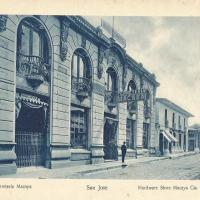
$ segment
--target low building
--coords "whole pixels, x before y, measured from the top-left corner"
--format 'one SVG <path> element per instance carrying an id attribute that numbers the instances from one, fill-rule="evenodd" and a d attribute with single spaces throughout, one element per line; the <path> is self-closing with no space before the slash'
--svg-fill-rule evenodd
<path id="1" fill-rule="evenodd" d="M 165 98 L 157 98 L 156 101 L 156 128 L 158 136 L 159 151 L 161 155 L 167 155 L 170 153 L 176 153 L 181 152 L 188 151 L 188 118 L 194 116 L 179 106 Z"/>
<path id="2" fill-rule="evenodd" d="M 189 127 L 188 132 L 188 151 L 195 151 L 197 154 L 200 150 L 200 129 L 199 125 L 197 126 L 194 125 L 194 126 Z"/>
<path id="3" fill-rule="evenodd" d="M 115 39 L 106 37 L 101 28 L 95 28 L 82 17 L 78 16 L 40 16 L 0 15 L 0 124 L 0 173 L 14 173 L 18 167 L 41 166 L 51 168 L 62 167 L 79 164 L 98 163 L 108 160 L 118 160 L 121 155 L 120 147 L 125 140 L 128 146 L 127 157 L 134 158 L 155 153 L 155 132 L 155 100 L 156 90 L 159 84 L 155 79 L 155 75 L 146 70 L 143 66 L 128 55 L 125 50 Z"/>

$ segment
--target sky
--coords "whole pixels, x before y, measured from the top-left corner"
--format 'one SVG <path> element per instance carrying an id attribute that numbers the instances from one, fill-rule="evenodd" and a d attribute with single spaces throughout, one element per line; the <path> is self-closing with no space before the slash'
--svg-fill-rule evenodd
<path id="1" fill-rule="evenodd" d="M 157 90 L 157 97 L 167 98 L 168 99 L 175 103 L 194 115 L 195 116 L 189 119 L 189 125 L 196 123 L 200 123 L 200 17 L 133 17 L 135 16 L 127 17 L 119 17 L 115 16 L 114 21 L 114 27 L 126 40 L 126 52 L 139 63 L 140 61 L 147 70 L 156 75 L 156 78 L 160 85 Z M 95 26 L 99 26 L 101 22 L 101 17 L 94 16 L 86 16 L 85 18 L 92 24 Z M 112 17 L 102 17 L 106 21 L 112 25 Z"/>

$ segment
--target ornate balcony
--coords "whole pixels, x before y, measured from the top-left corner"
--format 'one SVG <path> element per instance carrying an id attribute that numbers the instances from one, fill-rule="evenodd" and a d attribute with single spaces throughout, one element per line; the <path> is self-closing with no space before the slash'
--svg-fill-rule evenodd
<path id="1" fill-rule="evenodd" d="M 151 107 L 145 107 L 144 110 L 144 117 L 147 119 L 151 117 Z"/>
<path id="2" fill-rule="evenodd" d="M 132 102 L 128 102 L 127 105 L 128 110 L 131 116 L 132 115 L 137 113 L 137 102 L 135 101 L 130 101 Z"/>
<path id="3" fill-rule="evenodd" d="M 44 62 L 43 58 L 42 58 L 38 56 L 30 56 L 26 55 L 18 54 L 17 73 L 18 76 L 20 76 L 24 77 L 33 88 L 35 88 L 37 87 L 44 82 L 44 81 L 49 82 L 50 78 L 49 72 L 50 66 Z"/>
<path id="4" fill-rule="evenodd" d="M 91 80 L 87 78 L 82 77 L 76 78 L 78 77 L 72 77 L 72 91 L 76 93 L 77 97 L 81 100 L 85 99 L 86 98 L 90 95 L 91 91 Z"/>
<path id="5" fill-rule="evenodd" d="M 113 91 L 106 91 L 105 94 L 105 102 L 110 109 L 112 109 L 117 106 L 117 92 Z"/>

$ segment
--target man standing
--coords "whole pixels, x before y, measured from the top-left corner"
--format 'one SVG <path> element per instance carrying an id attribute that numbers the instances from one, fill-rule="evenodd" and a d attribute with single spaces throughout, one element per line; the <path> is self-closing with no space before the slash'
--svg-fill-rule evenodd
<path id="1" fill-rule="evenodd" d="M 126 153 L 127 149 L 126 144 L 124 141 L 122 147 L 121 145 L 122 158 L 122 163 L 124 163 Z"/>

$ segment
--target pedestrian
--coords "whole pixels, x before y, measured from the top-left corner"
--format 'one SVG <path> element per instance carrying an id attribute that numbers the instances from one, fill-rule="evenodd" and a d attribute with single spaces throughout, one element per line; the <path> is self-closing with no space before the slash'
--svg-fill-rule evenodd
<path id="1" fill-rule="evenodd" d="M 122 163 L 124 163 L 126 152 L 127 151 L 126 142 L 123 142 L 123 145 L 121 146 L 122 158 Z"/>

